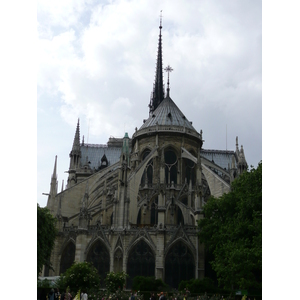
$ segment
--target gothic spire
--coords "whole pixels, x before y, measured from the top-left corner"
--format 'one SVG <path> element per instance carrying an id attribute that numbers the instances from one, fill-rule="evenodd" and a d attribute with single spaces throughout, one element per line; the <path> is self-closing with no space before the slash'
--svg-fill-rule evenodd
<path id="1" fill-rule="evenodd" d="M 56 154 L 55 159 L 54 168 L 53 173 L 51 177 L 50 190 L 48 199 L 48 203 L 51 198 L 56 196 L 57 192 L 57 161 L 57 156 Z M 51 209 L 53 209 L 52 206 Z M 47 205 L 48 207 L 48 204 Z"/>
<path id="2" fill-rule="evenodd" d="M 75 151 L 79 151 L 80 149 L 80 131 L 79 120 L 78 118 L 77 126 L 74 139 L 73 144 L 72 150 Z"/>
<path id="3" fill-rule="evenodd" d="M 80 167 L 80 160 L 81 156 L 80 143 L 80 133 L 79 118 L 78 120 L 75 135 L 73 143 L 72 149 L 69 155 L 70 157 L 70 163 L 69 172 L 71 169 L 74 170 L 79 167 Z"/>
<path id="4" fill-rule="evenodd" d="M 150 110 L 149 108 L 150 113 L 154 111 L 157 107 L 163 100 L 164 98 L 163 77 L 162 55 L 162 38 L 161 34 L 162 24 L 162 14 L 160 17 L 160 24 L 159 28 L 160 30 L 159 37 L 158 50 L 156 68 L 155 80 L 149 106 Z"/>
<path id="5" fill-rule="evenodd" d="M 52 176 L 52 179 L 55 179 L 56 181 L 57 177 L 57 156 L 56 154 L 55 159 L 54 168 Z"/>

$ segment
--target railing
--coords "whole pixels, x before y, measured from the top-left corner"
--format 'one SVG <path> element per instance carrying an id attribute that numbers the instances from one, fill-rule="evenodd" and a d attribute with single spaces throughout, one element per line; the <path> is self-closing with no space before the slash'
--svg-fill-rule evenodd
<path id="1" fill-rule="evenodd" d="M 168 132 L 181 133 L 188 134 L 190 135 L 198 138 L 201 139 L 201 137 L 200 133 L 188 128 L 179 126 L 168 126 L 156 125 L 154 126 L 148 127 L 135 132 L 132 137 L 132 139 L 133 139 L 141 135 L 158 132 Z"/>
<path id="2" fill-rule="evenodd" d="M 178 191 L 182 189 L 182 187 L 186 184 L 180 184 L 168 183 L 166 184 L 165 185 L 166 189 L 174 189 Z M 144 184 L 140 184 L 140 189 L 154 189 L 159 187 L 159 184 L 155 183 L 147 183 L 147 186 L 146 183 L 142 183 Z M 194 190 L 194 186 L 193 185 L 192 190 Z"/>
<path id="3" fill-rule="evenodd" d="M 129 229 L 131 232 L 138 231 L 141 229 L 145 228 L 150 231 L 164 230 L 164 231 L 168 232 L 172 232 L 177 229 L 180 225 L 169 224 L 165 224 L 164 227 L 162 227 L 156 224 L 130 224 L 130 229 Z M 104 232 L 108 234 L 115 231 L 117 232 L 121 231 L 125 233 L 129 231 L 128 230 L 122 229 L 116 229 L 114 228 L 110 225 L 90 225 L 87 227 L 87 231 L 91 233 L 96 232 L 102 229 Z M 67 226 L 63 227 L 63 233 L 72 232 L 78 232 L 83 229 L 78 226 Z M 193 225 L 182 225 L 185 230 L 186 231 L 191 233 L 195 232 L 195 234 L 198 230 L 198 227 Z"/>

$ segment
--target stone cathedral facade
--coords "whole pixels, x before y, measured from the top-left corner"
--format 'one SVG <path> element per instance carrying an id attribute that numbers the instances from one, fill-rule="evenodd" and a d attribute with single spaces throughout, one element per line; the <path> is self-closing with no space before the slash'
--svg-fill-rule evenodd
<path id="1" fill-rule="evenodd" d="M 70 154 L 70 165 L 67 185 L 58 192 L 56 168 L 58 159 L 55 158 L 54 169 L 51 180 L 47 206 L 51 212 L 57 219 L 58 234 L 51 257 L 51 262 L 55 271 L 44 268 L 42 276 L 55 276 L 64 272 L 75 262 L 89 261 L 93 263 L 102 278 L 106 278 L 106 273 L 124 271 L 130 276 L 127 281 L 127 287 L 131 287 L 134 276 L 154 276 L 161 279 L 172 287 L 177 287 L 181 280 L 187 280 L 193 278 L 203 278 L 205 274 L 204 246 L 199 243 L 197 221 L 204 217 L 202 208 L 211 195 L 218 197 L 229 191 L 232 180 L 247 168 L 243 147 L 239 148 L 237 138 L 235 151 L 219 150 L 207 150 L 203 148 L 202 131 L 197 131 L 171 98 L 170 94 L 169 77 L 166 92 L 163 83 L 162 49 L 161 24 L 160 26 L 155 81 L 149 107 L 149 116 L 130 138 L 127 133 L 123 138 L 109 138 L 106 145 L 86 144 L 80 136 L 80 125 L 78 121 Z M 171 68 L 167 66 L 166 71 L 171 72 Z"/>

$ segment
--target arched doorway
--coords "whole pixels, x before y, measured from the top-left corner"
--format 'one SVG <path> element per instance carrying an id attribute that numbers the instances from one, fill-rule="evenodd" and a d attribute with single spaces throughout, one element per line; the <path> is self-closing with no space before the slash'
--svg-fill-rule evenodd
<path id="1" fill-rule="evenodd" d="M 66 272 L 66 270 L 71 267 L 75 259 L 75 250 L 76 248 L 74 243 L 70 241 L 66 246 L 63 251 L 61 257 L 59 275 Z"/>
<path id="2" fill-rule="evenodd" d="M 127 264 L 127 273 L 129 277 L 127 281 L 127 287 L 131 289 L 133 278 L 136 276 L 145 276 L 149 277 L 151 276 L 155 276 L 155 257 L 150 247 L 144 240 L 140 240 L 129 253 Z"/>
<path id="3" fill-rule="evenodd" d="M 104 244 L 99 240 L 92 245 L 87 255 L 86 261 L 91 262 L 95 267 L 98 271 L 98 273 L 102 279 L 106 278 L 106 276 L 110 269 L 110 257 L 109 252 Z"/>
<path id="4" fill-rule="evenodd" d="M 195 263 L 193 255 L 191 251 L 183 241 L 177 241 L 168 252 L 165 261 L 165 283 L 174 288 L 178 288 L 179 283 L 183 280 L 189 280 L 195 277 Z"/>

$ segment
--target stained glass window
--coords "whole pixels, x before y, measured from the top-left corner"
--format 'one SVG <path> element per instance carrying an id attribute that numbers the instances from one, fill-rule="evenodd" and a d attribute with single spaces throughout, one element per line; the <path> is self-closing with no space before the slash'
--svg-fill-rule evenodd
<path id="1" fill-rule="evenodd" d="M 142 240 L 138 242 L 138 243 L 131 251 L 128 258 L 127 267 L 127 273 L 130 277 L 128 279 L 128 287 L 130 288 L 132 285 L 132 281 L 135 276 L 146 276 L 148 277 L 155 276 L 155 257 L 152 251 L 147 243 L 143 240 Z"/>
<path id="2" fill-rule="evenodd" d="M 92 263 L 98 271 L 98 273 L 101 277 L 102 278 L 106 278 L 106 276 L 110 269 L 110 256 L 108 251 L 101 241 L 97 241 L 91 248 L 88 253 L 87 256 L 87 261 Z"/>
<path id="3" fill-rule="evenodd" d="M 64 273 L 67 269 L 71 267 L 75 259 L 75 245 L 73 242 L 69 242 L 63 251 L 62 255 L 61 256 L 60 269 L 59 274 L 60 274 Z"/>
<path id="4" fill-rule="evenodd" d="M 195 274 L 195 264 L 193 256 L 191 252 L 187 246 L 183 241 L 179 241 L 171 248 L 166 257 L 165 264 L 165 282 L 172 287 L 178 288 L 179 283 L 183 280 L 188 280 L 194 278 Z"/>

